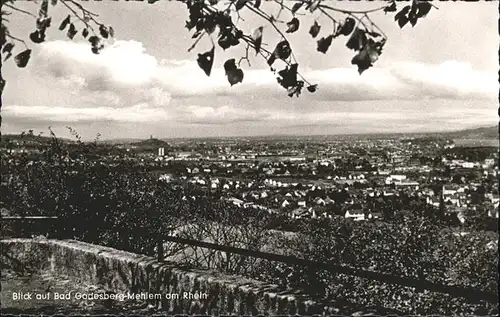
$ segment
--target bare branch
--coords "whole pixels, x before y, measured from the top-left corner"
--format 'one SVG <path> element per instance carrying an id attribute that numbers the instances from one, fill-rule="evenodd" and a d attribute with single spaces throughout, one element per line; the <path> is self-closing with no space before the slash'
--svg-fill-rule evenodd
<path id="1" fill-rule="evenodd" d="M 3 5 L 11 9 L 22 13 L 33 17 L 36 18 L 37 18 L 37 16 L 30 12 L 17 8 L 16 7 L 6 3 L 3 4 Z"/>

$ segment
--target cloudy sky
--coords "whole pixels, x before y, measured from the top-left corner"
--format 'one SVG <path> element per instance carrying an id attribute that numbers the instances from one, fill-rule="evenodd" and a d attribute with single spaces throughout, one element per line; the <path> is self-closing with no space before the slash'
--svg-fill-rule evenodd
<path id="1" fill-rule="evenodd" d="M 243 63 L 244 83 L 229 87 L 222 66 L 226 59 L 244 55 L 242 48 L 217 49 L 211 77 L 207 77 L 196 63 L 197 54 L 211 49 L 211 41 L 206 36 L 192 52 L 187 52 L 193 41 L 184 25 L 188 14 L 183 4 L 167 1 L 149 5 L 145 3 L 103 1 L 84 3 L 87 8 L 99 14 L 99 20 L 114 27 L 115 37 L 99 55 L 93 55 L 88 44 L 79 34 L 71 42 L 56 28 L 67 13 L 61 5 L 51 7 L 49 12 L 54 21 L 45 43 L 33 46 L 33 55 L 26 69 L 17 69 L 12 61 L 5 63 L 2 70 L 7 82 L 3 97 L 3 133 L 15 133 L 30 129 L 47 133 L 49 125 L 61 136 L 67 135 L 66 126 L 74 127 L 85 139 L 91 139 L 99 132 L 103 138 L 172 137 L 267 135 L 272 134 L 334 134 L 380 132 L 440 131 L 497 124 L 498 64 L 498 4 L 494 2 L 466 3 L 462 2 L 438 3 L 439 10 L 433 10 L 413 28 L 409 26 L 400 30 L 391 15 L 376 13 L 372 17 L 389 38 L 378 63 L 360 76 L 350 61 L 354 53 L 345 47 L 345 38 L 335 39 L 327 54 L 317 53 L 315 40 L 307 33 L 313 18 L 302 19 L 300 30 L 289 38 L 300 65 L 299 70 L 309 81 L 320 85 L 315 95 L 304 91 L 300 98 L 289 98 L 276 81 L 263 59 L 251 58 L 251 67 Z M 25 38 L 34 28 L 34 22 L 21 15 L 10 20 L 10 30 L 13 35 Z M 335 2 L 330 4 L 340 8 L 368 9 L 380 6 L 381 2 Z M 260 18 L 244 12 L 241 27 L 248 32 L 266 22 Z M 267 26 L 264 30 L 264 41 L 273 46 L 280 38 Z M 38 5 L 24 2 L 23 8 L 36 14 Z M 320 16 L 319 21 L 328 31 L 328 21 Z M 266 2 L 264 9 L 277 10 L 272 4 Z M 319 37 L 329 35 L 322 32 Z"/>

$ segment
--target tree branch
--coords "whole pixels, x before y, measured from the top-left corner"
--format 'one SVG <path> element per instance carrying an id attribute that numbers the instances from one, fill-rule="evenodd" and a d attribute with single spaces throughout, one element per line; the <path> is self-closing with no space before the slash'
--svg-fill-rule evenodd
<path id="1" fill-rule="evenodd" d="M 16 7 L 6 3 L 3 3 L 3 5 L 13 10 L 20 12 L 24 14 L 26 14 L 32 17 L 37 18 L 37 16 L 30 12 L 17 8 Z"/>

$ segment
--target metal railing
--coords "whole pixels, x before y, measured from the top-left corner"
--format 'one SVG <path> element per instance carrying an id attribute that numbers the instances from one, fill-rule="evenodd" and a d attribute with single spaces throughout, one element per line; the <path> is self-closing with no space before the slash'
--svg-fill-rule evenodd
<path id="1" fill-rule="evenodd" d="M 236 247 L 223 245 L 202 241 L 166 235 L 161 237 L 156 237 L 157 249 L 157 260 L 161 262 L 165 260 L 164 241 L 171 242 L 218 251 L 261 259 L 306 267 L 312 270 L 323 270 L 337 274 L 342 274 L 364 278 L 384 283 L 397 285 L 414 288 L 419 292 L 426 290 L 433 292 L 448 294 L 457 297 L 462 297 L 474 302 L 482 300 L 492 303 L 498 303 L 498 294 L 473 288 L 450 285 L 440 284 L 421 279 L 418 279 L 387 274 L 374 271 L 370 271 L 336 264 L 313 261 L 290 256 L 264 252 Z M 24 221 L 28 220 L 41 221 L 49 220 L 54 221 L 58 221 L 58 217 L 54 216 L 8 216 L 0 218 L 3 221 Z"/>
<path id="2" fill-rule="evenodd" d="M 421 293 L 424 290 L 452 295 L 455 297 L 463 297 L 474 302 L 482 300 L 494 303 L 498 303 L 498 294 L 473 288 L 450 285 L 440 284 L 424 280 L 387 274 L 374 271 L 370 271 L 331 263 L 318 262 L 285 255 L 281 255 L 229 246 L 220 245 L 208 242 L 172 236 L 164 236 L 163 239 L 157 239 L 158 257 L 158 261 L 164 261 L 164 241 L 167 241 L 186 245 L 220 251 L 232 254 L 236 254 L 272 261 L 280 262 L 292 265 L 298 265 L 306 267 L 313 270 L 324 270 L 333 273 L 359 277 L 368 279 L 384 283 L 397 285 L 414 288 Z"/>

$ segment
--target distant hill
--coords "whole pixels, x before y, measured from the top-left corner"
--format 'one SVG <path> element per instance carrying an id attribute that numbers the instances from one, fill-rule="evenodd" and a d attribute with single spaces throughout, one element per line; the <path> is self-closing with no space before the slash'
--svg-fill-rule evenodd
<path id="1" fill-rule="evenodd" d="M 458 131 L 448 132 L 443 133 L 444 136 L 454 139 L 478 139 L 476 140 L 485 139 L 499 139 L 499 131 L 498 126 L 491 126 L 489 127 L 483 127 L 479 128 L 462 130 Z"/>
<path id="2" fill-rule="evenodd" d="M 136 147 L 144 149 L 156 149 L 160 147 L 168 148 L 171 146 L 168 142 L 154 138 L 149 138 L 151 139 L 148 139 L 136 142 L 130 143 L 130 145 Z"/>
<path id="3" fill-rule="evenodd" d="M 27 134 L 23 135 L 19 134 L 2 134 L 0 141 L 1 144 L 5 144 L 11 141 L 14 142 L 21 142 L 33 144 L 46 144 L 51 142 L 53 137 L 45 136 L 31 135 Z M 63 138 L 57 138 L 59 142 L 70 143 L 74 143 L 75 141 L 69 139 Z"/>

